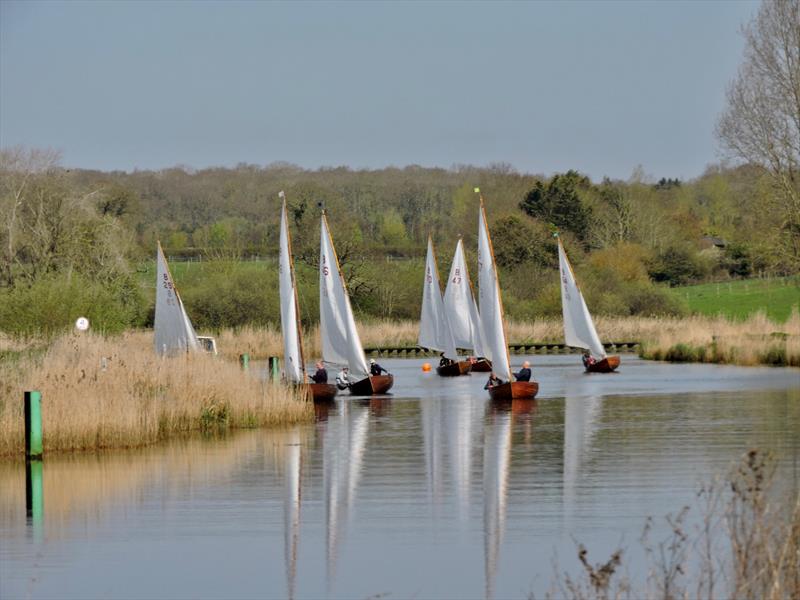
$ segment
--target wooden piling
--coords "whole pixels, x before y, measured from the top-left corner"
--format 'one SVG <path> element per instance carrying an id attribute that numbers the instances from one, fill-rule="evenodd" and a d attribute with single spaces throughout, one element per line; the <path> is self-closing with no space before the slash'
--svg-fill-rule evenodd
<path id="1" fill-rule="evenodd" d="M 41 415 L 41 392 L 37 391 L 25 391 L 24 396 L 25 441 L 25 450 L 27 459 L 41 459 L 43 454 L 42 424 Z"/>

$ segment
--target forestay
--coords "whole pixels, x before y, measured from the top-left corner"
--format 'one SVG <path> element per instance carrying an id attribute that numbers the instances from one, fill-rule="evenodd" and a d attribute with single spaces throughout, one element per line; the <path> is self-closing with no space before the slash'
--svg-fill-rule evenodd
<path id="1" fill-rule="evenodd" d="M 478 247 L 478 272 L 480 315 L 483 328 L 486 356 L 492 361 L 494 374 L 506 381 L 512 380 L 508 350 L 504 328 L 502 303 L 496 266 L 483 203 L 481 198 L 479 218 Z"/>
<path id="2" fill-rule="evenodd" d="M 347 293 L 328 228 L 324 213 L 321 220 L 320 275 L 320 329 L 324 362 L 348 366 L 352 380 L 367 377 L 369 373 Z"/>
<path id="3" fill-rule="evenodd" d="M 157 242 L 157 273 L 155 315 L 154 322 L 154 344 L 157 355 L 173 355 L 181 352 L 198 351 L 199 347 L 196 334 L 175 286 L 160 244 Z"/>
<path id="4" fill-rule="evenodd" d="M 565 343 L 569 346 L 587 349 L 597 359 L 606 358 L 606 353 L 597 333 L 590 314 L 575 279 L 574 274 L 565 253 L 560 238 L 558 244 L 561 285 L 562 308 L 564 327 Z"/>
<path id="5" fill-rule="evenodd" d="M 295 383 L 305 383 L 305 371 L 301 346 L 301 336 L 299 328 L 299 317 L 297 307 L 297 292 L 291 253 L 291 240 L 288 225 L 287 205 L 284 196 L 281 214 L 280 239 L 279 282 L 281 317 L 281 323 L 284 348 L 285 374 L 288 380 Z"/>
<path id="6" fill-rule="evenodd" d="M 484 344 L 482 340 L 480 317 L 474 297 L 464 253 L 462 242 L 459 238 L 450 271 L 444 297 L 445 310 L 456 347 L 461 348 L 472 348 L 475 355 L 481 357 L 485 356 Z"/>
<path id="7" fill-rule="evenodd" d="M 419 346 L 441 352 L 447 357 L 453 359 L 457 358 L 456 346 L 449 325 L 443 302 L 438 272 L 432 241 L 429 236 L 428 241 L 424 286 L 418 342 Z"/>

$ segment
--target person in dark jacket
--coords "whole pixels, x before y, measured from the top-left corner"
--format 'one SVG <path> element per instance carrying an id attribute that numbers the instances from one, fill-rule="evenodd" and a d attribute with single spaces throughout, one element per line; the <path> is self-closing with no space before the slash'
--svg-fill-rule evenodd
<path id="1" fill-rule="evenodd" d="M 595 364 L 596 361 L 587 350 L 583 354 L 582 359 L 584 367 L 588 369 L 591 365 Z"/>
<path id="2" fill-rule="evenodd" d="M 311 378 L 315 383 L 327 383 L 328 379 L 328 375 L 323 363 L 324 362 L 320 361 L 315 364 L 317 370 Z"/>
<path id="3" fill-rule="evenodd" d="M 377 376 L 384 372 L 388 374 L 389 372 L 378 364 L 374 359 L 370 359 L 370 374 L 373 376 Z"/>
<path id="4" fill-rule="evenodd" d="M 516 381 L 529 382 L 531 378 L 532 374 L 530 367 L 530 363 L 528 361 L 524 361 L 522 367 L 519 372 L 513 374 L 516 380 Z"/>
<path id="5" fill-rule="evenodd" d="M 484 387 L 485 390 L 488 390 L 489 388 L 497 386 L 502 384 L 502 380 L 497 377 L 493 371 L 492 371 L 487 382 Z"/>

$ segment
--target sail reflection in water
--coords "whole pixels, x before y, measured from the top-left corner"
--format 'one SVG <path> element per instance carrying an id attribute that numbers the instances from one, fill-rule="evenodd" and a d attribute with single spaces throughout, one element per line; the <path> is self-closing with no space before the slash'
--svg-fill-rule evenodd
<path id="1" fill-rule="evenodd" d="M 327 582 L 329 591 L 334 582 L 337 558 L 342 537 L 350 517 L 362 471 L 363 459 L 368 436 L 369 418 L 369 410 L 365 407 L 342 401 L 338 419 L 328 421 L 323 437 L 323 473 L 325 502 Z"/>
<path id="2" fill-rule="evenodd" d="M 591 395 L 593 390 L 584 383 L 586 378 L 582 376 L 580 381 L 569 382 L 565 389 L 563 461 L 563 492 L 564 514 L 569 526 L 572 517 L 578 509 L 580 483 L 585 477 L 586 464 L 589 459 L 603 400 L 601 396 Z"/>

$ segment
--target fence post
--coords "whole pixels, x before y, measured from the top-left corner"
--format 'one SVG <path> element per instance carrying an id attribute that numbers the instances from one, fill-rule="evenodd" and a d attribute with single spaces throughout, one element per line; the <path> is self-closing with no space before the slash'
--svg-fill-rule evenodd
<path id="1" fill-rule="evenodd" d="M 244 353 L 239 355 L 239 360 L 242 370 L 247 371 L 249 366 L 249 355 L 248 353 Z"/>
<path id="2" fill-rule="evenodd" d="M 270 356 L 268 360 L 269 370 L 269 378 L 274 381 L 278 380 L 280 376 L 279 369 L 279 358 L 275 356 Z"/>
<path id="3" fill-rule="evenodd" d="M 25 391 L 24 396 L 25 440 L 25 450 L 27 459 L 41 459 L 43 452 L 41 411 L 41 393 L 38 391 Z"/>

